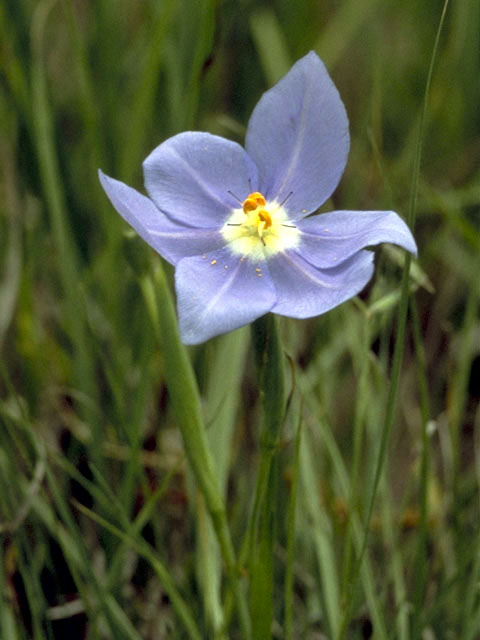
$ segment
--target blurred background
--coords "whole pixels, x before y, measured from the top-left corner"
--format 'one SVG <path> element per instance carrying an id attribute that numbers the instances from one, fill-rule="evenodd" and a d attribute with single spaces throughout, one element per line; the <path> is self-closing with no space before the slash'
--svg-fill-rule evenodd
<path id="1" fill-rule="evenodd" d="M 343 180 L 325 209 L 394 209 L 406 220 L 426 81 L 443 4 L 440 0 L 271 0 L 263 2 L 248 0 L 4 0 L 0 5 L 0 516 L 0 638 L 114 638 L 192 638 L 179 621 L 169 581 L 180 591 L 204 638 L 215 638 L 220 604 L 207 585 L 221 570 L 200 566 L 206 514 L 185 464 L 182 444 L 164 381 L 164 366 L 148 298 L 148 280 L 161 259 L 129 231 L 99 187 L 97 169 L 142 190 L 141 160 L 166 138 L 184 130 L 205 130 L 242 143 L 250 114 L 260 95 L 283 75 L 297 59 L 313 48 L 322 57 L 345 103 L 350 122 L 351 152 Z M 395 420 L 371 528 L 370 546 L 358 581 L 347 638 L 480 638 L 479 412 L 480 372 L 479 274 L 480 270 L 480 6 L 477 0 L 458 0 L 449 6 L 439 46 L 424 129 L 415 232 L 420 255 L 410 274 L 412 298 Z M 280 471 L 279 514 L 287 506 L 294 470 L 295 435 L 301 408 L 304 449 L 300 456 L 294 589 L 294 638 L 336 638 L 352 559 L 359 551 L 356 518 L 367 505 L 385 411 L 403 261 L 402 252 L 386 246 L 377 252 L 376 277 L 360 297 L 323 316 L 307 321 L 281 320 L 284 343 L 296 373 L 292 415 L 286 422 Z M 203 400 L 206 424 L 215 438 L 234 543 L 240 548 L 258 459 L 258 393 L 247 328 L 190 350 Z M 284 579 L 286 523 L 279 519 L 276 558 L 279 586 Z M 274 637 L 283 638 L 282 586 L 275 603 Z M 231 638 L 241 637 L 231 623 Z"/>

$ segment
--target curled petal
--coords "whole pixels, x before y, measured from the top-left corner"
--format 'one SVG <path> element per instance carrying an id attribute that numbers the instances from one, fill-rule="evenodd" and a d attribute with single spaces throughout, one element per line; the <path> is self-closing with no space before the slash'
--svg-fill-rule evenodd
<path id="1" fill-rule="evenodd" d="M 334 268 L 326 269 L 319 269 L 313 266 L 300 255 L 293 251 L 289 251 L 269 261 L 269 269 L 276 289 L 277 301 L 271 312 L 295 318 L 304 318 L 316 316 L 326 312 L 354 296 L 361 291 L 370 279 L 373 273 L 373 252 L 361 251 Z"/>
<path id="2" fill-rule="evenodd" d="M 297 222 L 296 224 L 301 233 L 299 251 L 304 259 L 319 268 L 330 268 L 348 259 L 357 252 L 368 246 L 373 246 L 384 242 L 399 245 L 414 255 L 417 255 L 417 248 L 411 232 L 403 220 L 394 211 L 335 211 L 329 213 L 316 215 Z"/>
<path id="3" fill-rule="evenodd" d="M 218 228 L 239 204 L 232 193 L 243 201 L 249 193 L 257 188 L 257 172 L 256 167 L 243 148 L 236 143 L 214 135 L 198 132 L 184 132 L 167 140 L 155 149 L 143 163 L 145 186 L 151 198 L 157 206 L 171 218 L 187 226 Z"/>
<path id="4" fill-rule="evenodd" d="M 107 195 L 115 208 L 120 214 L 137 232 L 143 239 L 168 261 L 174 264 L 186 256 L 201 254 L 223 246 L 226 242 L 220 232 L 216 230 L 206 229 L 197 229 L 183 226 L 171 220 L 155 206 L 151 200 L 125 184 L 109 177 L 99 170 L 99 179 Z"/>
<path id="5" fill-rule="evenodd" d="M 289 72 L 271 89 L 262 96 L 251 116 L 246 137 L 246 149 L 258 167 L 260 180 L 259 190 L 269 199 L 283 200 L 288 197 L 286 204 L 290 219 L 298 219 L 315 210 L 329 197 L 337 185 L 345 167 L 349 146 L 348 119 L 341 98 L 324 65 L 313 51 L 295 64 Z"/>
<path id="6" fill-rule="evenodd" d="M 204 255 L 186 258 L 178 263 L 175 275 L 180 332 L 183 344 L 198 344 L 212 337 L 238 328 L 249 323 L 268 312 L 275 304 L 275 291 L 265 263 L 258 267 L 253 262 L 232 255 L 228 248 L 218 251 L 214 251 Z"/>

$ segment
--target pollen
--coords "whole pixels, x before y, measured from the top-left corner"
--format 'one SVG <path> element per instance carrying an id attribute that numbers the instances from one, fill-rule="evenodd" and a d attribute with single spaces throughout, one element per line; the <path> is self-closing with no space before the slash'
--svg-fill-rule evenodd
<path id="1" fill-rule="evenodd" d="M 255 210 L 259 207 L 263 207 L 267 204 L 265 198 L 262 193 L 257 192 L 253 192 L 244 200 L 242 206 L 244 213 L 248 215 L 249 212 Z"/>
<path id="2" fill-rule="evenodd" d="M 268 211 L 264 210 L 260 210 L 258 213 L 258 217 L 260 221 L 264 223 L 263 229 L 266 229 L 272 226 L 272 219 Z"/>
<path id="3" fill-rule="evenodd" d="M 215 260 L 214 258 L 211 262 L 211 265 L 215 265 L 217 262 L 216 258 Z"/>
<path id="4" fill-rule="evenodd" d="M 299 241 L 299 232 L 295 225 L 289 220 L 286 208 L 283 206 L 286 200 L 280 203 L 275 200 L 269 202 L 261 192 L 251 192 L 241 203 L 241 207 L 232 210 L 222 229 L 223 235 L 233 253 L 258 261 L 265 260 L 276 253 L 297 245 Z"/>

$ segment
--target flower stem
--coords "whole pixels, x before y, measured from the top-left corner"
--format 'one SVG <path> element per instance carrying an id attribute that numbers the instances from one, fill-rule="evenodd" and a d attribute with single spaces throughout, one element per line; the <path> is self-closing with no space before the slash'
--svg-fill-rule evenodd
<path id="1" fill-rule="evenodd" d="M 271 638 L 271 629 L 273 617 L 273 590 L 274 586 L 273 553 L 275 539 L 276 519 L 277 459 L 281 428 L 285 417 L 285 386 L 283 352 L 278 330 L 277 320 L 272 314 L 258 319 L 253 325 L 253 340 L 258 370 L 260 395 L 262 406 L 262 426 L 260 460 L 253 508 L 248 535 L 248 562 L 250 581 L 250 606 L 253 638 Z"/>

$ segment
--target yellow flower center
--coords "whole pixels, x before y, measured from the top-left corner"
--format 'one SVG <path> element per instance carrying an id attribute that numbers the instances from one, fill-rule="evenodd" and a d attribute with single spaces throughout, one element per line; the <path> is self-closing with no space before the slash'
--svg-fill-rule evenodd
<path id="1" fill-rule="evenodd" d="M 287 213 L 284 207 L 275 201 L 267 202 L 263 194 L 254 191 L 242 202 L 242 206 L 233 210 L 222 230 L 223 236 L 234 253 L 256 260 L 264 260 L 273 255 L 288 248 L 296 246 L 299 240 L 299 231 L 288 219 Z"/>

